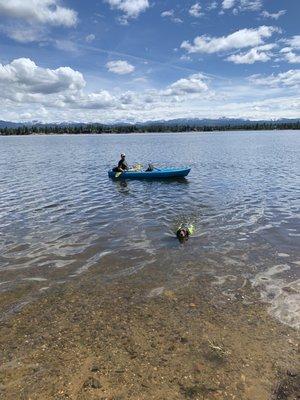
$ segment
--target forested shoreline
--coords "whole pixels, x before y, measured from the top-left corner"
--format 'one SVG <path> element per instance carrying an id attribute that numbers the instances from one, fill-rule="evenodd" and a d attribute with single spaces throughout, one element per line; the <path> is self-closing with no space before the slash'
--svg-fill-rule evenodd
<path id="1" fill-rule="evenodd" d="M 300 121 L 296 122 L 290 122 L 282 123 L 270 122 L 242 124 L 206 125 L 180 124 L 155 123 L 153 124 L 139 124 L 131 125 L 123 124 L 115 125 L 93 124 L 59 125 L 54 124 L 32 125 L 25 125 L 14 127 L 4 127 L 0 128 L 0 135 L 4 136 L 17 135 L 48 135 L 71 134 L 109 134 L 132 133 L 150 133 L 159 132 L 163 133 L 172 132 L 203 132 L 226 131 L 239 131 L 272 130 L 300 130 Z"/>

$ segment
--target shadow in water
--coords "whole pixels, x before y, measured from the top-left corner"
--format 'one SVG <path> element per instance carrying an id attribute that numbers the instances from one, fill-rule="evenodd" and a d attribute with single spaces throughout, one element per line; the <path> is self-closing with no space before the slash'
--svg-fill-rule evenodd
<path id="1" fill-rule="evenodd" d="M 130 190 L 134 189 L 135 184 L 140 184 L 145 186 L 146 187 L 156 186 L 179 185 L 187 185 L 191 183 L 186 178 L 182 177 L 180 178 L 159 179 L 155 180 L 136 180 L 116 179 L 112 179 L 112 181 L 118 191 L 119 192 L 123 194 L 129 194 Z"/>
<path id="2" fill-rule="evenodd" d="M 141 182 L 149 185 L 150 184 L 158 184 L 156 183 L 165 184 L 173 184 L 175 183 L 188 184 L 190 183 L 188 179 L 184 177 L 179 177 L 175 178 L 168 178 L 164 179 L 160 178 L 154 179 L 129 179 L 111 178 L 113 182 L 118 183 L 119 185 L 124 187 L 127 186 L 129 181 L 136 182 Z"/>
<path id="3" fill-rule="evenodd" d="M 129 194 L 130 192 L 130 187 L 127 181 L 125 180 L 115 180 L 113 181 L 118 192 L 122 194 Z"/>

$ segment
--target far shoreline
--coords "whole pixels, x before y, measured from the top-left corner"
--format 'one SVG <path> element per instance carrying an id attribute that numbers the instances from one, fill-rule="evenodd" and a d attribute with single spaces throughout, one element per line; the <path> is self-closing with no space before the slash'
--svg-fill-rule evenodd
<path id="1" fill-rule="evenodd" d="M 59 125 L 53 125 L 55 124 L 30 126 L 24 125 L 16 127 L 8 127 L 0 128 L 0 136 L 48 136 L 71 135 L 100 135 L 104 134 L 108 135 L 129 134 L 146 134 L 159 133 L 163 134 L 176 133 L 204 133 L 227 132 L 248 132 L 283 131 L 296 131 L 300 130 L 300 122 L 293 123 L 284 123 L 278 124 L 274 123 L 260 124 L 238 125 L 210 126 L 175 125 L 160 125 L 156 124 L 143 126 L 144 125 L 101 125 L 97 124 Z"/>

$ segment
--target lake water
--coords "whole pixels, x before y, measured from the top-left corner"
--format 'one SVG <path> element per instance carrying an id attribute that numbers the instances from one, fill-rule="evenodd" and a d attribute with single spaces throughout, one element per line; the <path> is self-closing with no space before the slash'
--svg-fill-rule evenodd
<path id="1" fill-rule="evenodd" d="M 283 322 L 295 327 L 300 327 L 300 281 L 299 277 L 300 255 L 299 209 L 300 205 L 300 132 L 294 131 L 272 132 L 245 132 L 119 135 L 0 137 L 0 292 L 12 295 L 5 307 L 4 313 L 71 279 L 77 279 L 91 268 L 103 278 L 111 279 L 152 267 L 164 272 L 167 281 L 174 286 L 186 283 L 174 281 L 175 271 L 188 269 L 191 275 L 208 274 L 214 277 L 216 285 L 228 296 L 233 296 L 246 277 L 260 292 L 263 300 L 267 302 L 270 313 Z M 126 152 L 129 164 L 139 162 L 145 165 L 150 161 L 158 166 L 191 166 L 192 170 L 187 179 L 171 181 L 130 181 L 122 183 L 108 179 L 107 170 L 117 162 L 121 152 Z M 180 222 L 193 222 L 196 227 L 196 235 L 184 244 L 180 244 L 173 235 Z"/>

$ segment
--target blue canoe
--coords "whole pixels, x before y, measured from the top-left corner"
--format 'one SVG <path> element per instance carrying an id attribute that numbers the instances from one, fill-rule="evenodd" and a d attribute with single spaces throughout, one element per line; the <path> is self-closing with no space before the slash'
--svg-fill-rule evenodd
<path id="1" fill-rule="evenodd" d="M 116 172 L 112 171 L 113 170 L 108 171 L 108 175 L 110 178 L 117 179 L 145 179 L 150 180 L 163 179 L 178 178 L 185 177 L 190 173 L 191 168 L 164 168 L 162 169 L 156 169 L 150 172 L 140 171 L 127 171 L 122 173 L 116 177 Z"/>

